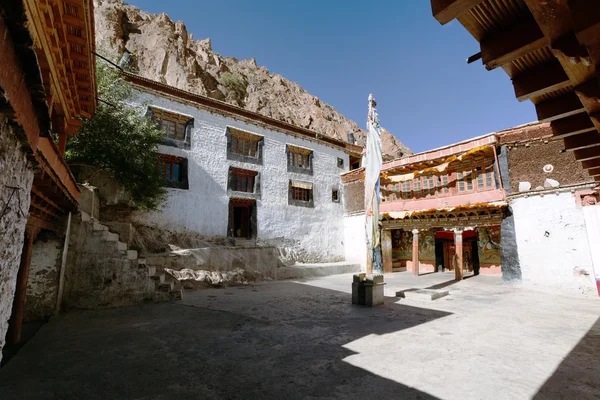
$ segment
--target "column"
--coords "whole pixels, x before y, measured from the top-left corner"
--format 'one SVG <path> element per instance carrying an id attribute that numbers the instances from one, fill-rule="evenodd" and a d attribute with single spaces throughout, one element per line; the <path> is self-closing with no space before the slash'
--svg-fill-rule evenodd
<path id="1" fill-rule="evenodd" d="M 392 230 L 382 230 L 382 241 L 381 248 L 382 246 L 383 269 L 384 273 L 393 273 L 392 246 Z"/>
<path id="2" fill-rule="evenodd" d="M 413 236 L 412 251 L 413 275 L 418 276 L 419 274 L 419 231 L 418 229 L 414 229 L 412 230 Z"/>
<path id="3" fill-rule="evenodd" d="M 456 264 L 455 267 L 455 280 L 463 280 L 463 239 L 462 235 L 463 231 L 461 228 L 454 229 L 455 255 Z"/>
<path id="4" fill-rule="evenodd" d="M 15 295 L 13 302 L 12 311 L 9 321 L 9 326 L 6 338 L 6 344 L 17 344 L 21 338 L 21 333 L 25 299 L 29 272 L 32 252 L 33 242 L 39 230 L 28 226 L 26 230 L 20 265 L 17 276 Z"/>

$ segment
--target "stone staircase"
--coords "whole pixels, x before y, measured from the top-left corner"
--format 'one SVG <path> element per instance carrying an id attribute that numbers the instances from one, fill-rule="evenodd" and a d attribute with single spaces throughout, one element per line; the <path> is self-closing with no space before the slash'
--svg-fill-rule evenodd
<path id="1" fill-rule="evenodd" d="M 127 274 L 126 266 L 128 265 L 131 270 L 131 281 L 139 280 L 141 272 L 142 278 L 140 285 L 140 290 L 145 291 L 148 297 L 157 302 L 182 299 L 182 286 L 173 278 L 166 274 L 162 268 L 147 265 L 145 258 L 139 258 L 136 250 L 129 249 L 127 243 L 120 241 L 119 234 L 110 231 L 109 227 L 102 224 L 85 212 L 81 211 L 80 215 L 82 223 L 91 225 L 92 229 L 92 235 L 100 239 L 101 244 L 106 257 L 109 257 L 107 250 L 112 253 L 110 257 L 121 262 L 122 267 L 121 272 Z M 143 275 L 146 275 L 146 282 L 143 281 Z"/>

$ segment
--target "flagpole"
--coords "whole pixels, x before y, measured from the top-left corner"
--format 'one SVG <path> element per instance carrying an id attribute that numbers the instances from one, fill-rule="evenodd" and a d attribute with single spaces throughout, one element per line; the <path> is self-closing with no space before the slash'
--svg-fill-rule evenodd
<path id="1" fill-rule="evenodd" d="M 367 253 L 367 273 L 383 274 L 379 221 L 380 183 L 380 175 L 382 164 L 382 148 L 379 123 L 376 108 L 376 101 L 371 93 L 369 97 L 367 125 L 367 144 L 363 164 L 365 168 L 365 222 Z"/>

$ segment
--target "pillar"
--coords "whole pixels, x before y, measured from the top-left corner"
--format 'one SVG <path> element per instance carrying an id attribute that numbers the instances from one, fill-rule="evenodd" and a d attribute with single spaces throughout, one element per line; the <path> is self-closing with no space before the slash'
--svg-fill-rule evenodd
<path id="1" fill-rule="evenodd" d="M 392 246 L 392 230 L 382 230 L 382 241 L 381 248 L 382 246 L 383 269 L 384 273 L 389 273 L 393 272 Z"/>
<path id="2" fill-rule="evenodd" d="M 26 230 L 20 264 L 17 276 L 15 295 L 13 302 L 12 311 L 9 321 L 9 326 L 6 338 L 6 344 L 16 344 L 20 341 L 26 293 L 30 266 L 32 253 L 33 242 L 39 231 L 39 228 L 31 228 L 28 226 Z"/>
<path id="3" fill-rule="evenodd" d="M 64 157 L 65 152 L 66 148 L 67 138 L 67 134 L 64 132 L 63 132 L 59 134 L 58 149 L 60 154 Z"/>
<path id="4" fill-rule="evenodd" d="M 417 229 L 413 229 L 412 231 L 413 235 L 412 252 L 413 275 L 418 276 L 419 274 L 419 230 Z"/>
<path id="5" fill-rule="evenodd" d="M 463 230 L 459 228 L 455 229 L 454 230 L 455 254 L 456 265 L 455 266 L 455 280 L 463 280 L 463 238 L 462 236 Z"/>

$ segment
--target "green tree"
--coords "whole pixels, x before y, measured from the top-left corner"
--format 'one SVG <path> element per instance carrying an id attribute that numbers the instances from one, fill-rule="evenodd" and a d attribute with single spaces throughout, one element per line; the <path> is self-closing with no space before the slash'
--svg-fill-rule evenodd
<path id="1" fill-rule="evenodd" d="M 162 142 L 163 132 L 155 123 L 145 116 L 144 107 L 131 105 L 132 90 L 117 70 L 99 62 L 97 68 L 98 95 L 99 99 L 96 111 L 92 118 L 84 121 L 83 125 L 78 134 L 68 140 L 65 156 L 67 163 L 74 168 L 80 180 L 89 181 L 101 171 L 108 173 L 130 194 L 132 206 L 137 209 L 147 210 L 156 209 L 164 199 L 166 192 L 162 175 L 160 171 L 157 145 Z"/>

